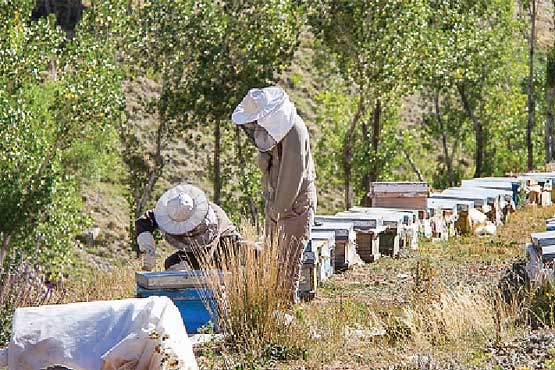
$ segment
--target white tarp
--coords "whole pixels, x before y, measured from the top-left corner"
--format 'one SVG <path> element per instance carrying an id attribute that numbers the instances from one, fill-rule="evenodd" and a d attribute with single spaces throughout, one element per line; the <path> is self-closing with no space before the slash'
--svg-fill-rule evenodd
<path id="1" fill-rule="evenodd" d="M 188 337 L 178 309 L 168 297 L 150 297 L 150 298 L 43 306 L 34 308 L 21 308 L 16 310 L 13 320 L 12 336 L 8 349 L 8 364 L 10 370 L 35 370 L 58 364 L 77 370 L 114 370 L 119 369 L 154 370 L 165 369 L 194 370 L 198 369 L 190 341 Z"/>

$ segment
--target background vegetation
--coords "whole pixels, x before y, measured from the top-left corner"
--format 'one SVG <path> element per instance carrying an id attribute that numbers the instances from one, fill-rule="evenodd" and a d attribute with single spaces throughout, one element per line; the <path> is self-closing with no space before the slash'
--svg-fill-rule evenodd
<path id="1" fill-rule="evenodd" d="M 456 185 L 463 177 L 494 176 L 541 168 L 549 164 L 555 155 L 555 59 L 551 0 L 319 0 L 231 1 L 61 0 L 0 0 L 0 266 L 3 287 L 23 270 L 54 286 L 65 280 L 73 283 L 82 276 L 96 276 L 98 270 L 127 269 L 133 246 L 133 220 L 151 206 L 166 188 L 184 181 L 198 185 L 237 222 L 244 219 L 258 226 L 263 204 L 255 151 L 229 120 L 232 110 L 250 88 L 278 84 L 287 90 L 310 130 L 312 148 L 317 166 L 320 214 L 367 202 L 366 195 L 370 180 L 423 180 L 438 188 Z"/>

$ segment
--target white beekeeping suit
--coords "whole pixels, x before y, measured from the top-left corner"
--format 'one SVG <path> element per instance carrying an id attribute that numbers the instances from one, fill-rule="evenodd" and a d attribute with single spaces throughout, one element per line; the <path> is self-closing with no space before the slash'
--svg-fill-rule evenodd
<path id="1" fill-rule="evenodd" d="M 304 248 L 310 238 L 310 230 L 316 207 L 315 171 L 311 154 L 308 131 L 303 121 L 298 115 L 295 107 L 284 90 L 278 87 L 270 87 L 261 89 L 251 89 L 233 113 L 232 120 L 241 127 L 259 151 L 258 163 L 263 175 L 263 184 L 266 203 L 265 216 L 265 226 L 266 240 L 277 242 L 280 249 L 285 283 L 291 291 L 293 300 L 297 300 L 297 291 Z"/>

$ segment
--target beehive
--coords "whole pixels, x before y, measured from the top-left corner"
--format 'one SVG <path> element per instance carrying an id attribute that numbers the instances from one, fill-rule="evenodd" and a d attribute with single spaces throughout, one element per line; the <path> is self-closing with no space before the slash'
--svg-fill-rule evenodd
<path id="1" fill-rule="evenodd" d="M 372 182 L 370 184 L 368 196 L 371 201 L 373 207 L 395 208 L 408 209 L 413 209 L 422 210 L 427 208 L 427 199 L 429 195 L 429 187 L 428 183 L 422 182 Z"/>
<path id="2" fill-rule="evenodd" d="M 333 231 L 312 230 L 309 243 L 312 249 L 318 249 L 319 261 L 319 266 L 318 281 L 319 283 L 328 279 L 334 273 L 335 257 L 335 232 Z"/>
<path id="3" fill-rule="evenodd" d="M 380 258 L 379 245 L 379 240 L 380 236 L 386 229 L 383 225 L 383 218 L 371 215 L 359 214 L 339 214 L 335 216 L 316 216 L 314 220 L 318 223 L 333 222 L 348 222 L 353 223 L 353 226 L 356 233 L 356 249 L 358 254 L 364 262 L 373 262 Z"/>
<path id="4" fill-rule="evenodd" d="M 351 209 L 348 213 L 354 214 L 361 213 L 368 215 L 374 215 L 382 218 L 382 222 L 385 229 L 379 240 L 379 251 L 381 255 L 386 255 L 394 257 L 398 255 L 400 247 L 400 239 L 404 229 L 403 224 L 405 220 L 405 215 L 398 211 L 389 209 L 356 207 Z M 344 212 L 337 215 L 345 214 Z"/>
<path id="5" fill-rule="evenodd" d="M 335 233 L 335 246 L 334 267 L 336 271 L 342 271 L 348 268 L 357 260 L 356 255 L 356 234 L 352 223 L 346 222 L 326 222 L 312 227 L 313 231 L 330 231 Z"/>
<path id="6" fill-rule="evenodd" d="M 207 280 L 209 275 L 223 275 L 221 271 L 164 271 L 160 272 L 136 272 L 137 298 L 144 298 L 152 296 L 165 296 L 171 299 L 177 307 L 181 315 L 187 331 L 190 334 L 196 334 L 200 328 L 209 324 L 217 322 L 217 302 L 212 290 L 208 287 Z"/>

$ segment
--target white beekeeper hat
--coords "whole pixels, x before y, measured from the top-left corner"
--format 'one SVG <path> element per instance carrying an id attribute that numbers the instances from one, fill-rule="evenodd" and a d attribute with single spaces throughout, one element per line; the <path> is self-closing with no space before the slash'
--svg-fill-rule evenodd
<path id="1" fill-rule="evenodd" d="M 193 185 L 185 184 L 181 184 L 170 189 L 163 194 L 158 201 L 154 209 L 154 215 L 159 228 L 166 233 L 174 235 L 182 235 L 189 232 L 201 224 L 207 216 L 209 211 L 209 203 L 207 198 L 203 191 Z"/>
<path id="2" fill-rule="evenodd" d="M 277 142 L 280 142 L 294 125 L 296 114 L 296 108 L 285 91 L 279 87 L 268 87 L 264 88 L 255 88 L 251 89 L 236 108 L 233 113 L 231 118 L 236 125 L 243 125 L 255 121 L 266 130 L 271 137 Z"/>

